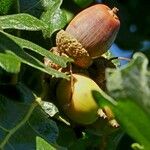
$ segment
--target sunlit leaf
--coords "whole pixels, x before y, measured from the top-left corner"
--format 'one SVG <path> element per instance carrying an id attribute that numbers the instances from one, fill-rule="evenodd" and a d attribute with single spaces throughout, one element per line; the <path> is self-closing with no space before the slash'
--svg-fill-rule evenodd
<path id="1" fill-rule="evenodd" d="M 43 22 L 40 20 L 28 14 L 23 13 L 21 14 L 22 13 L 18 14 L 10 15 L 0 16 L 0 28 L 5 29 L 11 29 L 26 30 L 34 31 L 46 29 L 47 27 L 47 25 Z"/>
<path id="2" fill-rule="evenodd" d="M 68 150 L 66 148 L 59 146 L 55 144 L 49 143 L 40 137 L 36 137 L 36 150 Z"/>
<path id="3" fill-rule="evenodd" d="M 36 150 L 57 150 L 57 149 L 43 139 L 39 137 L 36 137 Z"/>
<path id="4" fill-rule="evenodd" d="M 26 48 L 39 54 L 43 56 L 48 58 L 55 63 L 58 64 L 63 67 L 66 67 L 67 62 L 72 61 L 71 59 L 66 57 L 54 55 L 54 54 L 43 48 L 36 44 L 24 39 L 20 38 L 17 37 L 6 33 L 5 34 L 12 39 L 22 48 Z"/>
<path id="5" fill-rule="evenodd" d="M 40 70 L 51 75 L 52 75 L 56 77 L 68 78 L 68 76 L 67 75 L 56 70 L 46 66 L 44 64 L 34 57 L 25 52 L 21 47 L 14 42 L 13 38 L 11 38 L 6 34 L 3 33 L 5 32 L 0 32 L 0 52 L 3 53 L 7 53 L 13 55 L 21 62 L 35 68 Z"/>
<path id="6" fill-rule="evenodd" d="M 0 53 L 0 66 L 5 70 L 8 72 L 13 73 L 18 73 L 20 70 L 20 61 L 15 57 L 10 54 L 4 54 Z"/>
<path id="7" fill-rule="evenodd" d="M 150 142 L 149 144 L 150 138 L 150 131 L 149 127 L 150 121 L 150 117 L 145 113 L 141 107 L 130 99 L 120 99 L 116 108 L 111 107 L 114 111 L 117 118 L 120 123 L 120 124 L 128 134 L 138 142 L 144 146 L 144 150 L 148 150 L 150 146 Z"/>
<path id="8" fill-rule="evenodd" d="M 60 8 L 61 4 L 62 4 L 62 0 L 52 0 L 46 3 L 47 8 L 46 6 L 46 10 L 42 15 L 41 20 L 42 20 L 49 26 L 48 31 L 48 33 L 46 30 L 46 33 L 43 29 L 43 32 L 45 37 L 49 37 L 56 31 L 62 28 L 66 25 L 67 21 L 67 18 L 65 14 Z"/>

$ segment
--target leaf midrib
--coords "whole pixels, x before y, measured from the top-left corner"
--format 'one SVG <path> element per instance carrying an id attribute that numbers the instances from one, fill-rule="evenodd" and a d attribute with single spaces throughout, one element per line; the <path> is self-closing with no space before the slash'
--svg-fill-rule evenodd
<path id="1" fill-rule="evenodd" d="M 34 101 L 31 105 L 27 113 L 24 118 L 20 121 L 21 122 L 16 125 L 18 126 L 16 126 L 9 131 L 9 132 L 4 139 L 0 145 L 0 149 L 3 149 L 6 144 L 13 134 L 20 128 L 25 124 L 31 115 L 33 111 L 38 104 L 37 101 Z"/>

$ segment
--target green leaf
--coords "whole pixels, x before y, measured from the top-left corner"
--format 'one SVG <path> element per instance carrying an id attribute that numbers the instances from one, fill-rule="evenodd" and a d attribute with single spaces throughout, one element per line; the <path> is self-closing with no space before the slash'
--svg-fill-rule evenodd
<path id="1" fill-rule="evenodd" d="M 36 137 L 36 150 L 56 150 L 56 148 L 51 145 L 43 139 L 39 137 Z"/>
<path id="2" fill-rule="evenodd" d="M 146 57 L 141 53 L 138 53 L 133 56 L 133 60 L 124 68 L 120 69 L 109 69 L 107 72 L 107 83 L 108 91 L 110 94 L 116 101 L 112 100 L 111 101 L 105 100 L 105 103 L 109 105 L 112 109 L 115 114 L 115 115 L 123 129 L 133 138 L 142 145 L 143 145 L 145 150 L 148 150 L 150 146 L 150 130 L 149 126 L 150 122 L 150 116 L 149 118 L 150 112 L 150 80 L 150 73 L 147 69 L 148 61 Z M 97 100 L 98 98 L 100 102 L 100 99 L 101 95 L 99 93 L 99 97 L 97 94 Z"/>
<path id="3" fill-rule="evenodd" d="M 1 53 L 5 53 L 10 54 L 14 56 L 21 62 L 37 69 L 44 72 L 54 76 L 57 77 L 59 77 L 69 79 L 69 77 L 65 74 L 58 71 L 49 67 L 47 67 L 41 62 L 37 59 L 25 52 L 23 50 L 20 46 L 17 45 L 13 39 L 14 38 L 11 38 L 6 34 L 4 32 L 0 32 L 0 51 Z"/>
<path id="4" fill-rule="evenodd" d="M 116 99 L 128 99 L 132 100 L 142 107 L 142 109 L 144 109 L 150 116 L 150 100 L 149 102 L 150 96 L 150 71 L 147 70 L 148 61 L 146 57 L 141 53 L 136 53 L 138 54 L 135 54 L 132 61 L 124 68 L 115 70 L 116 69 L 111 69 L 107 70 L 107 87 L 111 96 Z"/>
<path id="5" fill-rule="evenodd" d="M 66 148 L 64 148 L 55 144 L 49 143 L 40 137 L 37 136 L 36 139 L 36 150 L 66 150 Z"/>
<path id="6" fill-rule="evenodd" d="M 11 7 L 13 3 L 13 1 L 11 0 L 1 0 L 0 3 L 0 15 L 4 15 L 7 14 Z"/>
<path id="7" fill-rule="evenodd" d="M 150 122 L 150 118 L 148 114 L 146 114 L 140 106 L 130 99 L 119 99 L 119 101 L 116 107 L 111 109 L 115 110 L 114 111 L 117 118 L 120 123 L 120 124 L 125 131 L 133 138 L 138 142 L 144 146 L 144 150 L 148 150 L 150 146 L 150 130 L 149 126 Z"/>
<path id="8" fill-rule="evenodd" d="M 13 73 L 18 73 L 20 70 L 20 62 L 17 58 L 10 54 L 4 54 L 0 53 L 0 66 L 5 70 L 8 72 Z"/>
<path id="9" fill-rule="evenodd" d="M 22 13 L 18 14 L 10 15 L 0 16 L 0 28 L 5 29 L 12 29 L 25 30 L 36 31 L 45 29 L 46 30 L 48 26 L 42 21 L 28 14 L 23 13 L 21 14 Z"/>
<path id="10" fill-rule="evenodd" d="M 68 23 L 73 19 L 74 15 L 75 14 L 71 11 L 67 9 L 65 9 L 63 8 L 64 13 L 66 14 L 67 22 Z"/>
<path id="11" fill-rule="evenodd" d="M 39 46 L 38 45 L 31 42 L 27 40 L 21 39 L 23 38 L 19 38 L 15 36 L 5 33 L 5 34 L 16 42 L 22 49 L 25 48 L 26 48 L 35 52 L 43 56 L 48 58 L 54 62 L 54 63 L 58 64 L 63 67 L 64 67 L 68 66 L 66 65 L 68 61 L 69 62 L 73 60 L 71 59 L 66 57 L 60 56 L 55 55 L 47 50 Z"/>
<path id="12" fill-rule="evenodd" d="M 52 0 L 44 4 L 48 7 L 46 7 L 46 11 L 42 14 L 41 19 L 44 22 L 48 25 L 48 32 L 44 30 L 43 29 L 43 33 L 45 37 L 49 37 L 56 31 L 62 28 L 66 25 L 67 21 L 67 18 L 65 14 L 60 8 L 61 4 L 62 4 L 62 0 Z"/>
<path id="13" fill-rule="evenodd" d="M 43 7 L 42 3 L 44 3 L 42 2 L 46 0 L 20 0 L 19 2 L 19 6 L 20 12 L 25 13 L 27 13 L 36 17 L 39 18 L 41 14 L 42 13 L 44 8 Z"/>
<path id="14" fill-rule="evenodd" d="M 140 106 L 130 99 L 116 99 L 119 101 L 117 102 L 110 97 L 108 96 L 102 95 L 101 93 L 94 91 L 93 90 L 93 95 L 96 101 L 98 102 L 99 106 L 104 107 L 102 106 L 108 105 L 115 114 L 115 116 L 119 122 L 119 123 L 124 130 L 133 138 L 141 144 L 144 145 L 145 149 L 143 150 L 148 150 L 149 146 L 150 148 L 150 142 L 149 144 L 150 138 L 150 131 L 149 127 L 150 121 L 148 114 L 146 114 Z M 140 115 L 140 120 L 139 118 Z"/>
<path id="15" fill-rule="evenodd" d="M 39 136 L 52 143 L 56 143 L 56 140 L 58 136 L 58 129 L 55 122 L 49 119 L 47 115 L 45 114 L 41 108 L 38 103 L 40 99 L 34 96 L 32 92 L 26 87 L 22 84 L 21 85 L 20 83 L 15 86 L 1 85 L 0 86 L 7 86 L 7 89 L 11 88 L 12 91 L 13 89 L 13 94 L 11 93 L 7 93 L 7 95 L 1 91 L 0 96 L 0 145 L 0 149 L 10 149 L 8 150 L 15 149 L 20 149 L 24 150 L 29 149 L 36 149 L 36 137 Z"/>

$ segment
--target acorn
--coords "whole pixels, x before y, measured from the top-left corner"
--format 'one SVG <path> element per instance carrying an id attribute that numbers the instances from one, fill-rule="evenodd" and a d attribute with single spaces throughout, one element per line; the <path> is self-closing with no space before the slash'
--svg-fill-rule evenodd
<path id="1" fill-rule="evenodd" d="M 107 6 L 102 4 L 98 4 L 93 6 L 92 6 L 82 11 L 70 22 L 65 31 L 61 30 L 57 33 L 56 38 L 56 45 L 58 52 L 62 55 L 73 58 L 74 62 L 73 63 L 78 66 L 82 68 L 88 68 L 92 63 L 92 59 L 99 57 L 108 50 L 114 41 L 116 37 L 120 27 L 120 23 L 119 19 L 116 14 L 118 10 L 115 6 L 112 10 Z M 57 65 L 50 64 L 51 67 L 57 68 Z"/>
<path id="2" fill-rule="evenodd" d="M 70 22 L 65 31 L 72 35 L 78 42 L 82 44 L 82 45 L 87 51 L 92 58 L 96 58 L 100 56 L 104 53 L 110 48 L 116 37 L 120 27 L 120 23 L 119 19 L 116 14 L 118 10 L 115 6 L 113 9 L 111 9 L 107 6 L 102 4 L 97 4 L 87 8 L 76 15 L 72 21 Z"/>
<path id="3" fill-rule="evenodd" d="M 58 103 L 58 104 L 62 110 L 66 115 L 71 120 L 76 123 L 84 125 L 90 124 L 97 120 L 98 116 L 99 117 L 98 113 L 99 107 L 95 100 L 94 99 L 92 93 L 93 90 L 99 91 L 100 92 L 101 90 L 97 84 L 91 79 L 87 76 L 86 76 L 79 74 L 72 74 L 72 79 L 74 80 L 67 81 L 69 80 L 62 79 L 59 83 L 56 89 L 56 95 Z"/>

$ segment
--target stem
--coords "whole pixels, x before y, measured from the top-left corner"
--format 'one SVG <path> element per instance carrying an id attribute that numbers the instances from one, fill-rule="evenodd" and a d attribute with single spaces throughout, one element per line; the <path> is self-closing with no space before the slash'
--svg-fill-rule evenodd
<path id="1" fill-rule="evenodd" d="M 69 101 L 67 101 L 67 104 L 63 107 L 66 109 L 68 109 L 68 106 L 69 108 L 72 100 L 72 96 L 74 91 L 74 80 L 75 78 L 73 76 L 72 69 L 72 65 L 70 62 L 69 67 L 70 78 L 69 82 L 71 90 Z"/>
<path id="2" fill-rule="evenodd" d="M 122 57 L 113 57 L 109 59 L 111 61 L 117 59 L 122 60 L 131 61 L 131 59 L 130 58 Z"/>
<path id="3" fill-rule="evenodd" d="M 118 59 L 122 60 L 131 61 L 131 59 L 130 58 L 122 57 L 118 57 Z"/>
<path id="4" fill-rule="evenodd" d="M 70 83 L 71 83 L 71 93 L 73 93 L 73 84 L 74 84 L 74 77 L 73 77 L 73 73 L 72 73 L 72 64 L 71 63 L 69 67 L 70 67 L 70 70 L 69 70 L 70 71 L 70 76 L 71 76 Z M 71 95 L 72 95 L 72 94 Z"/>
<path id="5" fill-rule="evenodd" d="M 23 119 L 19 122 L 18 123 L 15 127 L 10 130 L 8 134 L 4 137 L 0 144 L 0 149 L 4 149 L 5 146 L 12 136 L 22 127 L 23 127 L 24 124 L 27 123 L 27 122 L 35 108 L 39 105 L 38 104 L 35 100 L 31 105 L 27 113 L 24 117 L 25 118 L 21 118 Z"/>

